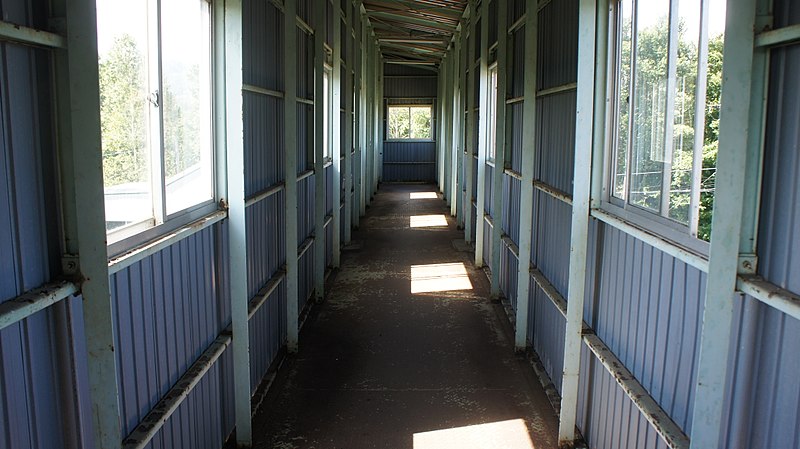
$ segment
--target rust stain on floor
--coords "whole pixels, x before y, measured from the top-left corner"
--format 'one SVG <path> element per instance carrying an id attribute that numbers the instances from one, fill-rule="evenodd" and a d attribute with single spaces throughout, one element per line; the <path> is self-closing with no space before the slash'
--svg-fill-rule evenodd
<path id="1" fill-rule="evenodd" d="M 489 285 L 482 271 L 473 267 L 470 254 L 457 249 L 462 238 L 442 199 L 411 199 L 411 192 L 435 192 L 435 186 L 413 185 L 384 186 L 361 221 L 361 229 L 352 233 L 355 244 L 342 253 L 342 265 L 325 302 L 314 307 L 301 333 L 300 352 L 286 359 L 254 420 L 254 448 L 394 448 L 425 449 L 442 446 L 447 440 L 458 446 L 469 440 L 479 447 L 504 447 L 502 441 L 514 441 L 514 447 L 545 449 L 556 447 L 558 421 L 546 396 L 527 362 L 514 354 L 511 329 L 502 306 L 489 301 Z M 446 215 L 447 227 L 410 227 L 410 216 Z M 424 273 L 424 293 L 412 293 L 412 266 L 424 267 L 413 272 Z M 469 283 L 452 281 L 458 276 L 456 264 L 464 265 Z M 445 289 L 456 284 L 460 290 L 434 291 L 439 280 Z M 493 438 L 485 439 L 487 432 L 500 432 Z M 487 445 L 484 441 L 495 441 L 501 446 Z"/>

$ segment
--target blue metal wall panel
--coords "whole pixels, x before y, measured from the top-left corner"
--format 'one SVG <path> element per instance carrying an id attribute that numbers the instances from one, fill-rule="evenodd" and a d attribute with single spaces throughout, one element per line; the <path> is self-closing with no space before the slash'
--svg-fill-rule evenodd
<path id="1" fill-rule="evenodd" d="M 571 227 L 566 224 L 571 222 L 572 209 L 569 205 L 539 190 L 534 190 L 534 196 L 532 240 L 531 263 L 541 271 L 563 296 L 566 296 L 569 274 L 570 245 Z"/>
<path id="2" fill-rule="evenodd" d="M 500 273 L 501 284 L 500 286 L 504 296 L 509 302 L 514 311 L 517 306 L 518 268 L 518 263 L 517 256 L 509 249 L 507 245 L 503 244 L 501 260 Z"/>
<path id="3" fill-rule="evenodd" d="M 57 200 L 57 177 L 55 173 L 55 147 L 52 134 L 51 56 L 44 50 L 6 43 L 0 43 L 0 152 L 0 273 L 0 302 L 4 302 L 24 292 L 51 280 L 59 274 L 60 253 Z M 71 335 L 81 334 L 82 329 L 75 326 L 82 316 L 81 299 L 75 298 L 64 301 L 0 331 L 0 431 L 2 448 L 55 448 L 81 446 L 90 432 L 87 403 L 82 399 L 88 392 L 86 373 L 80 365 L 85 349 L 82 341 L 71 340 Z M 45 2 L 5 1 L 1 5 L 3 20 L 31 27 L 47 27 L 47 6 Z"/>
<path id="4" fill-rule="evenodd" d="M 574 164 L 576 94 L 575 90 L 539 98 L 537 102 L 537 141 L 535 161 L 534 177 L 558 189 L 571 194 Z"/>
<path id="5" fill-rule="evenodd" d="M 283 190 L 249 207 L 246 213 L 247 226 L 248 274 L 248 294 L 250 298 L 254 297 L 260 288 L 266 284 L 285 263 L 286 259 L 284 242 L 285 236 L 285 196 Z"/>
<path id="6" fill-rule="evenodd" d="M 533 278 L 529 276 L 530 287 L 529 296 L 528 339 L 539 357 L 551 380 L 559 391 L 561 390 L 565 329 L 566 323 L 564 318 L 549 298 L 538 286 Z"/>
<path id="7" fill-rule="evenodd" d="M 431 99 L 436 97 L 437 93 L 437 84 L 438 80 L 434 72 L 430 72 L 426 75 L 416 76 L 403 75 L 402 77 L 398 76 L 387 76 L 384 80 L 384 95 L 388 98 L 396 98 L 400 97 L 407 98 L 422 98 Z"/>
<path id="8" fill-rule="evenodd" d="M 243 92 L 244 133 L 245 169 L 245 185 L 246 195 L 251 196 L 285 179 L 285 162 L 283 120 L 283 99 L 249 92 Z"/>
<path id="9" fill-rule="evenodd" d="M 484 201 L 484 209 L 485 213 L 490 215 L 494 219 L 494 215 L 492 212 L 493 198 L 492 200 L 493 178 L 495 169 L 491 164 L 485 163 L 484 179 L 483 180 L 485 192 Z M 501 172 L 500 176 L 504 176 Z"/>
<path id="10" fill-rule="evenodd" d="M 255 392 L 264 376 L 281 348 L 286 343 L 286 282 L 281 282 L 265 303 L 250 320 L 251 368 L 251 391 Z"/>
<path id="11" fill-rule="evenodd" d="M 436 142 L 409 142 L 385 141 L 384 146 L 383 180 L 389 182 L 436 182 Z"/>
<path id="12" fill-rule="evenodd" d="M 215 233 L 214 228 L 208 228 L 169 247 L 111 276 L 110 281 L 115 320 L 115 335 L 123 429 L 123 436 L 128 434 L 217 336 L 229 321 L 228 308 L 219 301 L 218 286 L 214 281 L 217 274 Z M 201 440 L 209 439 L 208 432 L 221 430 L 212 428 L 192 427 L 189 434 Z M 207 404 L 199 403 L 191 409 L 190 414 L 204 414 Z"/>
<path id="13" fill-rule="evenodd" d="M 538 71 L 537 78 L 537 90 L 547 89 L 575 82 L 577 77 L 578 2 L 573 0 L 552 0 L 540 10 L 539 15 L 537 62 Z"/>
<path id="14" fill-rule="evenodd" d="M 506 175 L 504 178 L 504 183 L 503 218 L 502 222 L 503 230 L 512 240 L 515 244 L 519 245 L 520 212 L 521 190 L 521 181 Z"/>
<path id="15" fill-rule="evenodd" d="M 283 68 L 283 15 L 272 2 L 243 2 L 243 69 L 242 74 L 244 83 L 275 91 L 284 91 Z"/>

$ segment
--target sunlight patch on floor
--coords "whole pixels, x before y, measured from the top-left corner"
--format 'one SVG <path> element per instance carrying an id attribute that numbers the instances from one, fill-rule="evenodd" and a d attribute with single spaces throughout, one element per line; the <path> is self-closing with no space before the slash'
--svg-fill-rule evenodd
<path id="1" fill-rule="evenodd" d="M 418 433 L 413 434 L 413 449 L 535 449 L 530 437 L 525 421 L 521 419 L 512 420 Z"/>
<path id="2" fill-rule="evenodd" d="M 465 290 L 472 290 L 473 288 L 468 276 L 464 263 L 447 263 L 445 264 L 437 264 L 415 265 L 411 265 L 411 294 L 420 293 Z"/>
<path id="3" fill-rule="evenodd" d="M 411 192 L 410 195 L 410 199 L 437 199 L 438 197 L 436 192 Z"/>
<path id="4" fill-rule="evenodd" d="M 416 215 L 410 216 L 410 228 L 433 227 L 444 227 L 448 226 L 447 220 L 445 215 L 441 214 L 437 215 Z"/>

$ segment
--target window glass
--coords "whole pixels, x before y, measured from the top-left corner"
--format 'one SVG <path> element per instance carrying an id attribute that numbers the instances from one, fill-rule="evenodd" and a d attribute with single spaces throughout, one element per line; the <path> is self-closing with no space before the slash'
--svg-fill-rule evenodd
<path id="1" fill-rule="evenodd" d="M 422 106 L 388 106 L 387 127 L 388 139 L 411 139 L 432 140 L 432 105 L 424 105 Z"/>
<path id="2" fill-rule="evenodd" d="M 497 67 L 495 66 L 489 71 L 489 95 L 487 107 L 488 107 L 488 131 L 487 135 L 488 139 L 487 145 L 488 155 L 488 159 L 494 159 L 496 152 L 496 135 L 497 131 L 496 127 L 497 111 Z"/>
<path id="3" fill-rule="evenodd" d="M 201 0 L 170 0 L 161 2 L 162 62 L 162 103 L 164 163 L 167 214 L 171 214 L 211 198 L 211 159 L 210 64 L 210 28 L 208 22 L 209 4 Z"/>
<path id="4" fill-rule="evenodd" d="M 97 18 L 104 181 L 107 230 L 113 234 L 112 243 L 139 230 L 166 222 L 168 216 L 213 199 L 211 95 L 211 31 L 209 2 L 202 0 L 186 0 L 123 2 L 112 0 L 97 0 Z"/>
<path id="5" fill-rule="evenodd" d="M 687 227 L 690 234 L 705 240 L 709 240 L 716 160 L 718 118 L 722 63 L 722 34 L 724 30 L 725 4 L 723 0 L 647 3 L 634 0 L 620 0 L 616 5 L 614 95 L 614 121 L 610 129 L 613 148 L 609 186 L 610 196 L 619 199 L 624 207 L 630 205 L 653 213 Z"/>
<path id="6" fill-rule="evenodd" d="M 153 217 L 150 171 L 148 80 L 147 2 L 115 2 L 108 0 L 102 0 L 97 2 L 99 70 L 102 143 L 106 220 L 107 231 L 145 221 Z"/>

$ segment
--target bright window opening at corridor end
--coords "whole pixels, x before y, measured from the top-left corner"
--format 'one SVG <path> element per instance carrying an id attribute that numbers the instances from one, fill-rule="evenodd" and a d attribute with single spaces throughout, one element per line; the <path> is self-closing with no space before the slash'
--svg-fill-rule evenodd
<path id="1" fill-rule="evenodd" d="M 180 213 L 213 200 L 211 93 L 211 21 L 210 4 L 203 0 L 173 0 L 166 2 L 121 2 L 109 0 L 97 0 L 98 40 L 102 147 L 106 219 L 110 242 L 117 241 L 145 229 L 165 223 Z"/>
<path id="2" fill-rule="evenodd" d="M 387 113 L 387 138 L 390 140 L 432 140 L 432 105 L 389 105 Z"/>
<path id="3" fill-rule="evenodd" d="M 654 215 L 666 225 L 703 240 L 710 240 L 716 168 L 725 6 L 724 0 L 653 2 L 622 0 L 615 4 L 612 66 L 614 113 L 609 129 L 612 154 L 610 179 L 606 183 L 611 203 L 633 212 Z"/>

